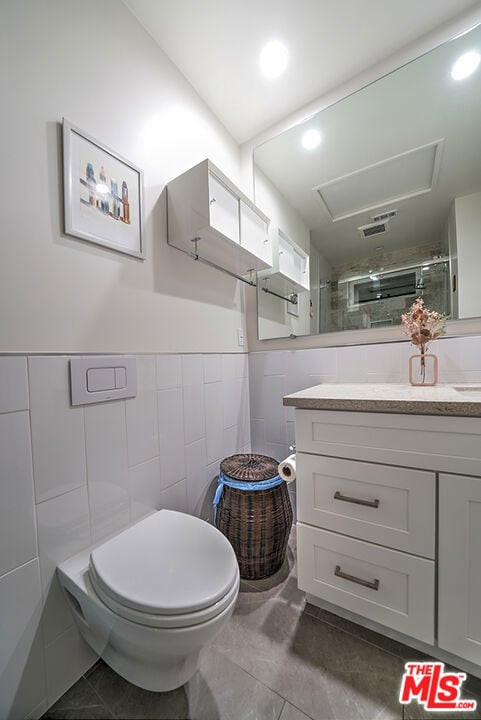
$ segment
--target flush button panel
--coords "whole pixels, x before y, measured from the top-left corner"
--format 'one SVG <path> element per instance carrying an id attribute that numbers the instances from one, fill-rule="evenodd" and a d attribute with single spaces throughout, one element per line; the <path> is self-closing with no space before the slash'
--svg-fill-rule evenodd
<path id="1" fill-rule="evenodd" d="M 71 401 L 73 406 L 102 402 L 131 397 L 135 397 L 137 393 L 136 359 L 132 357 L 111 356 L 101 357 L 93 356 L 86 358 L 76 358 L 70 360 Z"/>

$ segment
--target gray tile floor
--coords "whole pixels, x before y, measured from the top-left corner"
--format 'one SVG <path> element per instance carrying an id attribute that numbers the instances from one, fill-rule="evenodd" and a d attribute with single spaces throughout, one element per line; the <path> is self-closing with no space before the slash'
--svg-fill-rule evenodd
<path id="1" fill-rule="evenodd" d="M 106 718 L 156 720 L 419 720 L 434 717 L 451 720 L 461 716 L 465 720 L 481 720 L 479 713 L 426 713 L 416 702 L 404 708 L 397 702 L 404 661 L 420 658 L 420 654 L 407 647 L 306 603 L 304 596 L 296 587 L 295 532 L 293 530 L 285 564 L 276 575 L 266 580 L 243 583 L 234 615 L 210 647 L 204 651 L 198 672 L 184 687 L 168 693 L 154 693 L 143 690 L 122 679 L 100 660 L 44 716 L 43 720 L 97 720 Z M 476 698 L 481 712 L 481 683 L 470 677 L 463 687 L 463 697 Z"/>

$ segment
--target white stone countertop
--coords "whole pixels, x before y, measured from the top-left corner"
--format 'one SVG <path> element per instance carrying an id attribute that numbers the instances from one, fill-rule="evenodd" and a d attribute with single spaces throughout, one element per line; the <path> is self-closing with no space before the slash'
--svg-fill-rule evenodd
<path id="1" fill-rule="evenodd" d="M 458 416 L 469 417 L 481 417 L 481 383 L 465 383 L 439 384 L 435 386 L 417 387 L 406 384 L 374 384 L 370 383 L 360 384 L 322 384 L 285 396 L 283 400 L 285 406 L 292 406 L 302 409 L 333 410 L 343 411 L 397 413 L 402 414 Z"/>

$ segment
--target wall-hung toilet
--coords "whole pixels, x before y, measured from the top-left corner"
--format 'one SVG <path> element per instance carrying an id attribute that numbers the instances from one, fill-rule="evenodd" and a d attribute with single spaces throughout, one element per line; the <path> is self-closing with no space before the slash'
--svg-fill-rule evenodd
<path id="1" fill-rule="evenodd" d="M 239 589 L 239 569 L 234 552 L 229 542 L 217 529 L 196 517 L 162 509 L 91 550 L 87 550 L 64 562 L 56 570 L 81 633 L 90 646 L 117 672 L 132 683 L 149 690 L 166 691 L 181 686 L 196 672 L 200 650 L 210 642 L 233 612 Z"/>

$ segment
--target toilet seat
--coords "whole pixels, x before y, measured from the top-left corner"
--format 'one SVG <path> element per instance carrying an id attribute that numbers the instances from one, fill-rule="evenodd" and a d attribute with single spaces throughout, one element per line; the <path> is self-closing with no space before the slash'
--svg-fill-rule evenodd
<path id="1" fill-rule="evenodd" d="M 121 533 L 91 552 L 89 566 L 89 578 L 94 589 L 105 605 L 118 615 L 137 623 L 154 627 L 185 627 L 202 623 L 220 614 L 232 601 L 238 592 L 239 572 L 236 557 L 228 540 L 215 528 L 196 517 L 167 510 L 161 510 Z"/>

